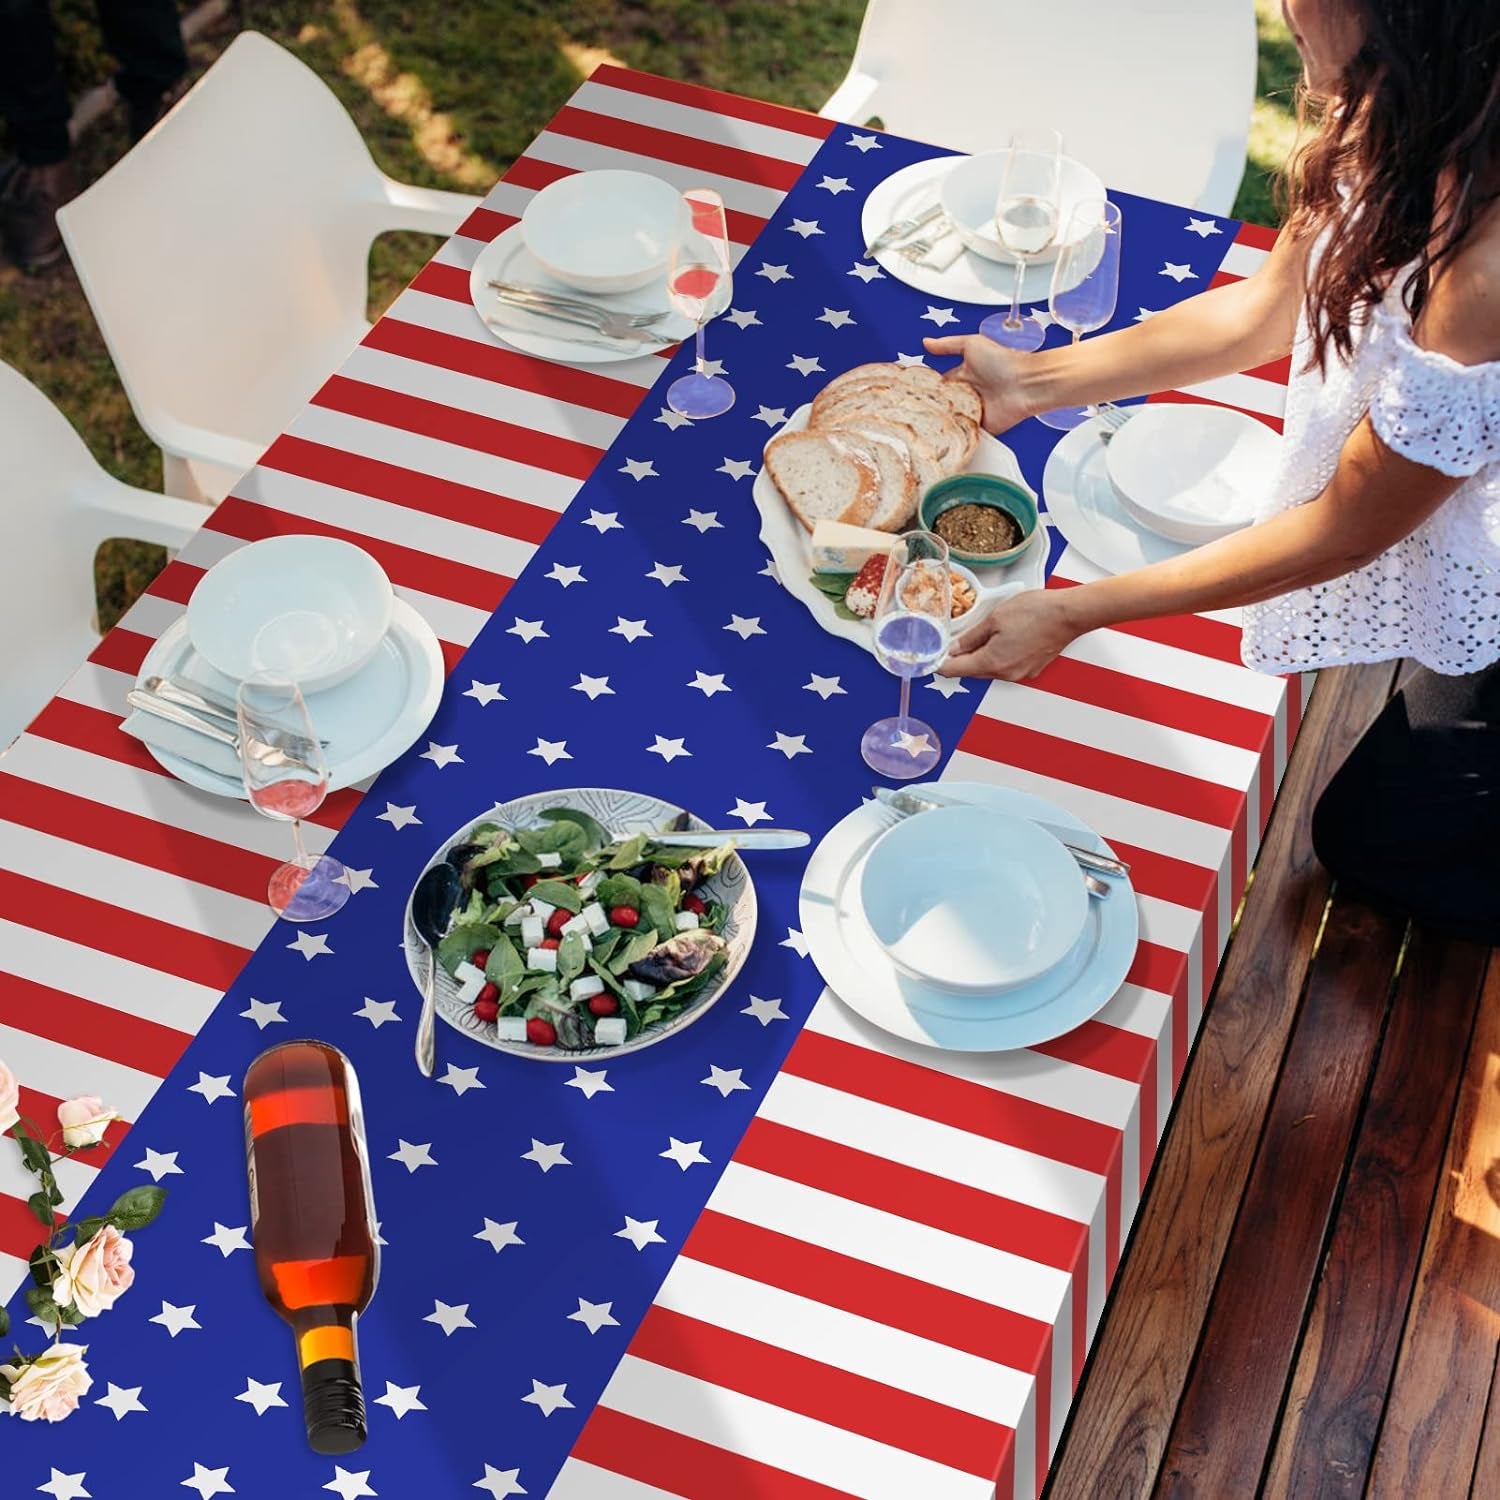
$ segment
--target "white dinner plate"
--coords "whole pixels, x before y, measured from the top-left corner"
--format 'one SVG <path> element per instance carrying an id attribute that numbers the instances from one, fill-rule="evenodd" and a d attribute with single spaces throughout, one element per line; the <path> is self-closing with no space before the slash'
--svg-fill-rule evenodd
<path id="1" fill-rule="evenodd" d="M 446 672 L 439 642 L 430 626 L 408 603 L 396 599 L 390 628 L 369 663 L 352 677 L 334 687 L 307 695 L 306 701 L 315 732 L 325 740 L 330 791 L 349 786 L 377 773 L 408 750 L 430 723 L 441 697 Z M 194 649 L 188 637 L 185 616 L 168 627 L 148 651 L 136 680 L 139 687 L 149 675 L 159 675 L 204 687 L 232 701 L 238 684 L 211 667 Z M 211 793 L 244 799 L 243 783 L 143 742 L 162 767 L 189 785 Z"/>
<path id="2" fill-rule="evenodd" d="M 480 251 L 471 269 L 470 295 L 478 315 L 492 335 L 517 349 L 553 361 L 572 364 L 613 363 L 650 356 L 672 346 L 604 340 L 584 328 L 500 306 L 498 296 L 488 283 L 497 279 L 554 291 L 559 295 L 576 298 L 584 295 L 552 278 L 526 248 L 519 222 L 501 233 Z M 628 313 L 665 311 L 665 316 L 650 329 L 676 342 L 694 335 L 693 323 L 669 307 L 663 277 L 642 288 L 623 294 L 589 297 L 601 307 Z"/>
<path id="3" fill-rule="evenodd" d="M 1105 1006 L 1123 984 L 1135 954 L 1139 934 L 1137 904 L 1129 879 L 1112 879 L 1109 897 L 1090 900 L 1083 933 L 1067 958 L 1037 981 L 990 996 L 957 995 L 904 977 L 887 959 L 859 909 L 859 888 L 865 857 L 888 822 L 878 804 L 868 802 L 841 820 L 816 849 L 807 868 L 800 896 L 800 923 L 812 959 L 824 981 L 845 1005 L 869 1022 L 902 1039 L 953 1051 L 1001 1051 L 1038 1045 L 1075 1029 Z M 1009 788 L 975 783 L 942 782 L 940 792 L 1020 816 L 1038 818 L 1080 832 L 1081 842 L 1105 852 L 1109 849 L 1083 822 L 1054 803 Z"/>
<path id="4" fill-rule="evenodd" d="M 459 986 L 440 964 L 435 971 L 435 1012 L 458 1030 L 499 1051 L 539 1061 L 572 1062 L 613 1057 L 641 1050 L 673 1036 L 701 1017 L 730 988 L 748 956 L 756 934 L 758 906 L 754 885 L 743 859 L 735 853 L 702 888 L 725 906 L 727 912 L 723 935 L 728 945 L 726 966 L 674 1017 L 645 1029 L 622 1044 L 576 1049 L 499 1040 L 494 1022 L 481 1022 L 459 998 Z M 539 825 L 542 811 L 563 806 L 587 813 L 613 835 L 624 836 L 661 831 L 684 813 L 678 805 L 642 793 L 606 788 L 586 788 L 535 793 L 492 805 L 465 822 L 438 848 L 421 873 L 435 865 L 481 821 L 493 820 L 513 829 Z M 409 971 L 420 992 L 427 974 L 427 950 L 415 933 L 408 898 L 403 941 Z M 714 825 L 690 814 L 690 829 L 708 829 Z"/>
<path id="5" fill-rule="evenodd" d="M 990 306 L 1009 306 L 1014 286 L 1014 262 L 1000 263 L 966 249 L 951 266 L 939 271 L 907 259 L 897 248 L 878 252 L 874 258 L 879 266 L 895 279 L 938 298 Z M 926 159 L 892 174 L 871 190 L 862 209 L 861 232 L 867 245 L 894 222 L 920 214 L 938 201 L 939 182 L 961 158 L 949 156 Z M 1050 295 L 1053 264 L 1058 246 L 1030 257 L 1022 288 L 1022 303 L 1045 303 Z M 1062 222 L 1067 224 L 1073 204 L 1064 202 Z M 1094 196 L 1105 196 L 1102 183 Z"/>
<path id="6" fill-rule="evenodd" d="M 873 651 L 873 633 L 868 621 L 842 619 L 835 611 L 831 600 L 811 582 L 810 534 L 797 519 L 762 466 L 754 478 L 752 494 L 761 518 L 760 537 L 770 552 L 783 587 L 806 606 L 822 629 Z M 1014 561 L 997 567 L 963 566 L 980 583 L 981 595 L 969 615 L 954 623 L 957 629 L 967 629 L 992 605 L 1013 594 L 1044 585 L 1047 556 L 1045 528 L 1039 525 L 1030 543 Z M 982 431 L 973 457 L 964 472 L 988 474 L 1012 481 L 1031 493 L 1012 450 L 989 434 Z M 806 429 L 811 406 L 811 402 L 797 409 L 777 433 Z"/>
<path id="7" fill-rule="evenodd" d="M 1182 555 L 1192 548 L 1165 538 L 1143 527 L 1130 516 L 1109 481 L 1104 444 L 1097 421 L 1089 421 L 1067 433 L 1055 446 L 1044 469 L 1043 484 L 1047 517 L 1072 547 L 1105 572 L 1118 574 Z"/>

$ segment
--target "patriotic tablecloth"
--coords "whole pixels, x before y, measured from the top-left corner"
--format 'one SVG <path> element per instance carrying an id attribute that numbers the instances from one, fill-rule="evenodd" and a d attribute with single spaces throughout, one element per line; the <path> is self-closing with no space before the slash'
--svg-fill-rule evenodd
<path id="1" fill-rule="evenodd" d="M 115 1309 L 78 1329 L 98 1383 L 61 1428 L 10 1421 L 0 1451 L 5 1493 L 124 1500 L 180 1494 L 629 1497 L 1032 1497 L 1041 1486 L 1296 728 L 1301 686 L 1242 669 L 1233 615 L 1198 616 L 1097 632 L 1024 686 L 931 681 L 918 697 L 950 748 L 944 777 L 1000 782 L 1050 797 L 1087 819 L 1133 863 L 1143 937 L 1128 983 L 1098 1018 L 1056 1042 L 1012 1055 L 952 1056 L 895 1043 L 824 994 L 796 926 L 800 856 L 756 856 L 761 935 L 742 977 L 706 1019 L 666 1045 L 616 1060 L 550 1067 L 500 1056 L 441 1028 L 439 1083 L 422 1084 L 410 1061 L 417 1002 L 398 950 L 404 897 L 435 843 L 502 797 L 581 784 L 638 786 L 727 824 L 769 821 L 824 832 L 868 790 L 857 736 L 896 694 L 871 657 L 821 631 L 769 569 L 749 491 L 764 438 L 835 371 L 868 359 L 921 359 L 923 334 L 972 328 L 983 310 L 938 303 L 862 259 L 858 210 L 874 183 L 936 148 L 609 66 L 593 75 L 0 763 L 0 1054 L 22 1077 L 26 1113 L 50 1120 L 60 1096 L 96 1091 L 124 1113 L 102 1171 L 79 1158 L 58 1170 L 70 1207 L 154 1178 L 172 1190 L 162 1219 L 138 1237 L 136 1285 Z M 289 530 L 348 537 L 367 547 L 442 638 L 452 675 L 425 739 L 369 789 L 332 796 L 311 831 L 352 867 L 356 895 L 328 925 L 273 925 L 262 896 L 286 829 L 172 781 L 117 726 L 130 677 L 208 565 L 246 541 Z M 710 329 L 710 348 L 740 393 L 727 417 L 686 425 L 662 407 L 663 357 L 579 370 L 542 363 L 494 343 L 468 305 L 468 264 L 538 188 L 570 171 L 625 165 L 722 191 L 739 254 L 733 310 Z M 238 1087 L 259 1048 L 304 1033 L 334 1040 L 361 1072 L 385 1251 L 382 1285 L 360 1331 L 372 1433 L 364 1450 L 337 1465 L 306 1450 L 291 1336 L 260 1299 L 250 1253 Z M 1126 197 L 1121 325 L 1256 267 L 1270 238 L 1235 223 Z M 0 1149 L 0 1273 L 15 1287 L 36 1234 L 16 1153 Z M 1278 426 L 1286 368 L 1276 365 L 1162 398 L 1234 404 Z M 1035 488 L 1055 435 L 1030 422 L 1008 437 Z M 1051 587 L 1093 576 L 1054 534 Z"/>

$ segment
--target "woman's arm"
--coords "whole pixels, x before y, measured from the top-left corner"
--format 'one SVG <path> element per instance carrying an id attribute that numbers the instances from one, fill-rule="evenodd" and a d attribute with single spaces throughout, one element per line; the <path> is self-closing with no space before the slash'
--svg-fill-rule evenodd
<path id="1" fill-rule="evenodd" d="M 1002 432 L 1025 417 L 1060 406 L 1079 405 L 1176 388 L 1265 364 L 1291 351 L 1304 292 L 1307 244 L 1283 233 L 1260 270 L 1245 280 L 1201 293 L 1134 326 L 1071 346 L 1029 354 L 1013 351 L 977 335 L 928 338 L 924 346 L 933 354 L 962 354 L 962 363 L 948 374 L 973 382 L 985 400 L 984 425 L 991 432 Z"/>

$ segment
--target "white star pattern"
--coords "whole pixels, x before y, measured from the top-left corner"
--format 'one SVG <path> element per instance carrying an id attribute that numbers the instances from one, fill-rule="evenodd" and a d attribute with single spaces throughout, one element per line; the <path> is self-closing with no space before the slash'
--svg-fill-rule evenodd
<path id="1" fill-rule="evenodd" d="M 954 677 L 933 677 L 926 683 L 926 687 L 941 694 L 945 699 L 950 698 L 956 694 L 965 695 L 969 692 L 961 679 Z"/>
<path id="2" fill-rule="evenodd" d="M 398 806 L 392 802 L 387 802 L 385 811 L 377 816 L 377 820 L 389 822 L 394 829 L 400 829 L 410 825 L 421 825 L 421 820 L 416 814 L 415 805 L 407 806 Z"/>
<path id="3" fill-rule="evenodd" d="M 925 754 L 930 753 L 934 748 L 927 733 L 913 734 L 907 731 L 899 731 L 894 738 L 895 747 L 904 751 L 914 760 Z"/>
<path id="4" fill-rule="evenodd" d="M 586 694 L 592 702 L 602 695 L 613 695 L 614 691 L 609 685 L 608 676 L 592 676 L 581 673 L 578 682 L 572 685 L 572 690 Z"/>
<path id="5" fill-rule="evenodd" d="M 739 635 L 743 641 L 753 636 L 766 634 L 760 623 L 759 617 L 741 617 L 736 614 L 732 614 L 730 622 L 723 628 Z"/>
<path id="6" fill-rule="evenodd" d="M 646 627 L 647 623 L 644 619 L 638 620 L 629 620 L 618 616 L 616 626 L 610 628 L 609 633 L 620 635 L 625 639 L 632 642 L 642 637 L 650 638 L 652 633 Z"/>
<path id="7" fill-rule="evenodd" d="M 377 1030 L 388 1022 L 399 1022 L 401 1018 L 396 1011 L 396 1002 L 380 1002 L 363 996 L 363 1006 L 352 1014 L 357 1017 L 369 1021 L 373 1029 Z"/>
<path id="8" fill-rule="evenodd" d="M 557 1165 L 572 1165 L 564 1153 L 565 1143 L 546 1144 L 532 1137 L 530 1150 L 522 1154 L 522 1159 L 535 1162 L 545 1174 Z"/>
<path id="9" fill-rule="evenodd" d="M 855 276 L 867 283 L 875 279 L 882 279 L 885 273 L 876 265 L 865 263 L 856 263 L 846 274 Z"/>
<path id="10" fill-rule="evenodd" d="M 517 617 L 505 633 L 517 636 L 528 644 L 537 638 L 549 638 L 543 622 L 539 620 L 535 621 L 527 621 Z"/>
<path id="11" fill-rule="evenodd" d="M 37 1487 L 38 1491 L 54 1497 L 54 1500 L 91 1500 L 91 1492 L 85 1488 L 83 1482 L 86 1478 L 86 1471 L 81 1471 L 75 1474 L 66 1474 L 54 1467 L 50 1467 L 50 1477 L 47 1483 Z"/>
<path id="12" fill-rule="evenodd" d="M 647 753 L 659 754 L 665 763 L 670 763 L 677 758 L 691 756 L 691 752 L 686 750 L 683 738 L 666 738 L 658 734 L 651 746 L 647 747 Z"/>
<path id="13" fill-rule="evenodd" d="M 539 737 L 535 746 L 526 753 L 543 759 L 549 767 L 559 760 L 568 760 L 572 758 L 566 748 L 566 741 L 552 742 Z"/>
<path id="14" fill-rule="evenodd" d="M 122 1388 L 109 1381 L 107 1385 L 107 1394 L 94 1403 L 111 1411 L 117 1421 L 123 1420 L 126 1415 L 137 1412 L 145 1413 L 149 1409 L 140 1401 L 142 1387 L 130 1388 Z"/>
<path id="15" fill-rule="evenodd" d="M 210 1105 L 220 1098 L 235 1097 L 235 1092 L 229 1085 L 229 1075 L 216 1076 L 200 1071 L 197 1083 L 188 1087 L 188 1091 L 200 1094 Z"/>
<path id="16" fill-rule="evenodd" d="M 715 511 L 702 512 L 691 508 L 688 514 L 684 519 L 682 523 L 696 529 L 701 535 L 712 529 L 723 529 Z"/>
<path id="17" fill-rule="evenodd" d="M 727 368 L 722 361 L 705 359 L 698 364 L 698 372 L 709 377 L 720 376 L 727 374 Z"/>
<path id="18" fill-rule="evenodd" d="M 959 320 L 951 307 L 938 307 L 931 305 L 927 305 L 926 310 L 921 316 L 922 320 L 931 322 L 940 328 Z"/>
<path id="19" fill-rule="evenodd" d="M 424 1166 L 434 1166 L 438 1164 L 431 1154 L 431 1143 L 412 1144 L 398 1137 L 398 1149 L 390 1154 L 387 1159 L 400 1162 L 411 1174 Z"/>
<path id="20" fill-rule="evenodd" d="M 702 1141 L 684 1142 L 669 1136 L 669 1146 L 658 1155 L 674 1162 L 685 1172 L 694 1164 L 709 1164 L 709 1159 L 701 1151 Z"/>
<path id="21" fill-rule="evenodd" d="M 854 326 L 856 322 L 848 310 L 837 310 L 825 307 L 816 321 L 827 324 L 835 329 L 847 326 Z"/>
<path id="22" fill-rule="evenodd" d="M 852 190 L 847 178 L 824 175 L 816 185 L 817 188 L 828 191 L 835 196 L 843 192 Z"/>
<path id="23" fill-rule="evenodd" d="M 805 937 L 802 932 L 796 929 L 789 928 L 787 938 L 777 945 L 794 950 L 801 957 L 806 959 L 809 955 L 809 948 Z"/>
<path id="24" fill-rule="evenodd" d="M 614 1237 L 628 1239 L 638 1251 L 643 1251 L 647 1245 L 655 1243 L 665 1243 L 664 1238 L 657 1231 L 659 1221 L 654 1219 L 647 1221 L 637 1220 L 626 1214 L 623 1228 L 615 1232 Z"/>
<path id="25" fill-rule="evenodd" d="M 434 1312 L 425 1316 L 423 1320 L 440 1326 L 449 1338 L 457 1329 L 472 1328 L 476 1326 L 468 1317 L 468 1304 L 450 1305 L 435 1298 Z"/>
<path id="26" fill-rule="evenodd" d="M 685 573 L 679 565 L 669 565 L 659 562 L 655 562 L 652 568 L 644 576 L 649 579 L 660 582 L 665 588 L 670 588 L 673 584 L 688 581 Z"/>
<path id="27" fill-rule="evenodd" d="M 863 155 L 871 150 L 882 149 L 878 140 L 874 134 L 856 134 L 851 135 L 844 144 L 858 149 Z"/>
<path id="28" fill-rule="evenodd" d="M 794 279 L 788 267 L 784 264 L 780 265 L 762 262 L 761 266 L 754 274 L 775 283 L 788 279 Z"/>
<path id="29" fill-rule="evenodd" d="M 797 755 L 813 753 L 805 742 L 805 735 L 790 735 L 777 731 L 774 740 L 766 747 L 784 754 L 788 760 L 794 759 Z"/>
<path id="30" fill-rule="evenodd" d="M 727 1070 L 711 1064 L 709 1077 L 699 1081 L 704 1085 L 714 1088 L 726 1099 L 733 1092 L 747 1090 L 750 1086 L 742 1080 L 742 1067 Z"/>
<path id="31" fill-rule="evenodd" d="M 647 477 L 659 477 L 652 461 L 648 460 L 627 459 L 618 471 L 628 475 L 637 482 Z"/>
<path id="32" fill-rule="evenodd" d="M 426 1411 L 428 1407 L 419 1399 L 420 1385 L 400 1387 L 387 1379 L 385 1393 L 380 1397 L 376 1398 L 374 1404 L 387 1406 L 398 1420 L 413 1411 Z"/>
<path id="33" fill-rule="evenodd" d="M 767 812 L 765 802 L 750 802 L 737 798 L 734 808 L 726 815 L 741 819 L 749 828 L 761 821 L 770 821 L 770 816 Z"/>
<path id="34" fill-rule="evenodd" d="M 239 1013 L 241 1017 L 252 1020 L 261 1031 L 268 1025 L 278 1023 L 285 1023 L 286 1019 L 280 1012 L 280 1002 L 263 1002 L 251 997 L 247 1009 Z"/>
<path id="35" fill-rule="evenodd" d="M 592 1099 L 598 1092 L 613 1092 L 613 1086 L 606 1081 L 606 1069 L 592 1070 L 575 1064 L 574 1077 L 566 1081 L 565 1086 L 577 1089 L 586 1098 Z"/>
<path id="36" fill-rule="evenodd" d="M 692 419 L 664 406 L 654 421 L 662 424 L 674 431 L 680 427 L 692 425 Z"/>
<path id="37" fill-rule="evenodd" d="M 173 1339 L 181 1332 L 188 1329 L 201 1329 L 201 1325 L 195 1319 L 195 1304 L 179 1307 L 163 1300 L 161 1312 L 147 1321 L 163 1325 Z"/>
<path id="38" fill-rule="evenodd" d="M 473 1488 L 486 1490 L 496 1500 L 509 1500 L 509 1497 L 528 1494 L 526 1490 L 518 1483 L 519 1469 L 499 1470 L 486 1463 L 484 1475 L 474 1483 Z"/>
<path id="39" fill-rule="evenodd" d="M 182 1486 L 195 1489 L 203 1500 L 209 1500 L 215 1495 L 235 1493 L 234 1488 L 227 1482 L 228 1466 L 210 1469 L 194 1460 L 193 1475 L 181 1481 Z"/>
<path id="40" fill-rule="evenodd" d="M 200 1243 L 214 1246 L 225 1260 L 239 1250 L 250 1251 L 252 1247 L 246 1237 L 249 1226 L 229 1227 L 214 1221 L 214 1232 L 202 1239 Z"/>
<path id="41" fill-rule="evenodd" d="M 453 763 L 463 764 L 463 760 L 458 752 L 459 748 L 457 744 L 449 745 L 440 745 L 435 742 L 429 741 L 426 749 L 419 758 L 427 760 L 440 770 Z"/>
<path id="42" fill-rule="evenodd" d="M 747 1006 L 743 1007 L 740 1013 L 751 1016 L 764 1027 L 770 1025 L 773 1021 L 789 1019 L 779 998 L 764 999 L 751 995 Z"/>
<path id="43" fill-rule="evenodd" d="M 1216 222 L 1210 219 L 1201 219 L 1194 217 L 1190 217 L 1186 227 L 1187 232 L 1192 232 L 1205 239 L 1224 232 Z"/>
<path id="44" fill-rule="evenodd" d="M 309 962 L 318 956 L 332 956 L 334 951 L 329 945 L 326 934 L 314 934 L 301 930 L 293 941 L 285 946 L 290 950 L 297 951 Z"/>
<path id="45" fill-rule="evenodd" d="M 238 1394 L 234 1399 L 253 1407 L 257 1416 L 263 1416 L 267 1410 L 278 1407 L 285 1408 L 289 1404 L 280 1396 L 282 1382 L 264 1383 L 248 1377 L 245 1391 Z"/>
<path id="46" fill-rule="evenodd" d="M 831 696 L 838 695 L 845 695 L 847 691 L 842 688 L 839 676 L 822 676 L 813 672 L 809 682 L 804 685 L 804 690 L 816 693 L 825 701 Z"/>
<path id="47" fill-rule="evenodd" d="M 763 423 L 769 428 L 779 427 L 787 421 L 787 413 L 785 409 L 779 408 L 772 408 L 761 405 L 752 419 Z"/>
<path id="48" fill-rule="evenodd" d="M 736 480 L 752 477 L 755 471 L 754 466 L 751 462 L 726 457 L 714 472 L 723 473 Z"/>
<path id="49" fill-rule="evenodd" d="M 462 696 L 473 699 L 481 705 L 485 706 L 496 701 L 507 701 L 501 692 L 499 683 L 482 683 L 472 678 L 470 686 Z"/>
<path id="50" fill-rule="evenodd" d="M 748 310 L 730 309 L 725 316 L 727 321 L 742 329 L 749 326 L 763 326 L 755 310 Z"/>
<path id="51" fill-rule="evenodd" d="M 717 693 L 724 693 L 732 691 L 725 682 L 723 674 L 709 674 L 700 670 L 695 673 L 695 678 L 686 684 L 688 688 L 702 691 L 709 699 Z"/>
<path id="52" fill-rule="evenodd" d="M 615 529 L 624 529 L 618 519 L 618 513 L 605 513 L 595 510 L 591 510 L 588 517 L 583 523 L 594 528 L 601 535 Z"/>
<path id="53" fill-rule="evenodd" d="M 1139 307 L 1138 312 L 1133 321 L 1139 323 L 1144 322 L 1157 315 L 1158 310 L 1150 309 L 1143 307 Z"/>
<path id="54" fill-rule="evenodd" d="M 367 888 L 378 889 L 378 884 L 371 878 L 374 870 L 345 867 L 342 874 L 334 878 L 333 883 L 346 885 L 352 894 Z"/>
<path id="55" fill-rule="evenodd" d="M 572 1409 L 574 1405 L 566 1396 L 566 1383 L 547 1385 L 533 1378 L 531 1393 L 521 1398 L 524 1403 L 533 1404 L 548 1418 L 557 1409 Z"/>
<path id="56" fill-rule="evenodd" d="M 804 239 L 824 233 L 816 220 L 803 220 L 794 218 L 787 227 L 788 231 L 797 234 Z"/>
<path id="57" fill-rule="evenodd" d="M 898 353 L 896 359 L 897 365 L 908 366 L 926 365 L 925 357 L 921 353 L 915 354 Z"/>
<path id="58" fill-rule="evenodd" d="M 587 582 L 580 566 L 572 565 L 566 565 L 556 562 L 544 577 L 552 581 L 556 581 L 565 589 L 573 585 Z"/>
<path id="59" fill-rule="evenodd" d="M 479 1079 L 477 1067 L 460 1068 L 450 1062 L 443 1077 L 438 1080 L 439 1083 L 451 1087 L 460 1098 L 471 1089 L 483 1089 L 487 1086 Z"/>
<path id="60" fill-rule="evenodd" d="M 1189 279 L 1199 279 L 1194 271 L 1186 264 L 1178 264 L 1167 262 L 1158 274 L 1169 277 L 1179 284 Z"/>
<path id="61" fill-rule="evenodd" d="M 183 1170 L 177 1163 L 178 1152 L 160 1153 L 151 1148 L 145 1148 L 145 1159 L 135 1164 L 135 1168 L 149 1172 L 155 1182 L 159 1183 L 166 1175 L 181 1175 Z"/>
<path id="62" fill-rule="evenodd" d="M 597 1334 L 601 1327 L 610 1326 L 619 1326 L 618 1320 L 612 1316 L 612 1302 L 592 1303 L 580 1297 L 578 1309 L 574 1312 L 567 1315 L 568 1320 L 579 1322 L 586 1326 L 590 1334 Z"/>
<path id="63" fill-rule="evenodd" d="M 758 576 L 766 576 L 779 585 L 781 580 L 779 572 L 773 559 L 768 558 L 766 563 L 759 572 Z"/>
<path id="64" fill-rule="evenodd" d="M 823 368 L 816 356 L 803 356 L 794 354 L 785 368 L 793 369 L 805 376 L 813 373 L 822 372 Z"/>
<path id="65" fill-rule="evenodd" d="M 376 1496 L 377 1492 L 368 1483 L 372 1471 L 351 1472 L 335 1464 L 334 1478 L 321 1488 L 339 1495 L 341 1500 L 362 1500 L 366 1497 Z"/>
<path id="66" fill-rule="evenodd" d="M 518 1222 L 512 1221 L 502 1224 L 485 1217 L 483 1228 L 472 1237 L 488 1243 L 497 1254 L 511 1245 L 524 1245 L 524 1240 L 517 1234 Z"/>

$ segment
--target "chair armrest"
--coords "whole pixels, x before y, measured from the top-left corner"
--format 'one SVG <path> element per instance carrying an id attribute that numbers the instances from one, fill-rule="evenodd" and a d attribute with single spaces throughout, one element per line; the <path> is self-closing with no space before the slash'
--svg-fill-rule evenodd
<path id="1" fill-rule="evenodd" d="M 187 460 L 210 464 L 240 473 L 247 471 L 257 463 L 264 449 L 260 443 L 205 429 L 174 419 L 158 418 L 146 431 L 167 452 Z"/>
<path id="2" fill-rule="evenodd" d="M 851 70 L 818 112 L 820 116 L 859 125 L 879 112 L 872 106 L 879 89 L 879 81 L 871 75 Z"/>
<path id="3" fill-rule="evenodd" d="M 116 536 L 153 543 L 176 550 L 183 549 L 212 512 L 209 506 L 114 482 L 89 496 L 88 505 L 102 537 Z"/>
<path id="4" fill-rule="evenodd" d="M 375 208 L 376 234 L 397 230 L 424 232 L 445 237 L 451 236 L 483 201 L 480 197 L 443 190 L 421 188 L 382 176 L 383 197 Z"/>

